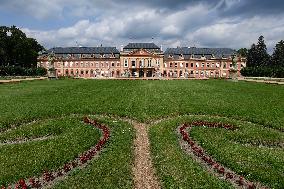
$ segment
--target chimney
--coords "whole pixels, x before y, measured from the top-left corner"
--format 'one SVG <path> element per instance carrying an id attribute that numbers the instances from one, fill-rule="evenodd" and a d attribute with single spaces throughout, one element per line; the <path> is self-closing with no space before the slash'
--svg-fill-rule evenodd
<path id="1" fill-rule="evenodd" d="M 123 51 L 123 45 L 121 45 L 120 51 Z"/>
<path id="2" fill-rule="evenodd" d="M 160 45 L 160 50 L 163 51 L 162 45 Z"/>

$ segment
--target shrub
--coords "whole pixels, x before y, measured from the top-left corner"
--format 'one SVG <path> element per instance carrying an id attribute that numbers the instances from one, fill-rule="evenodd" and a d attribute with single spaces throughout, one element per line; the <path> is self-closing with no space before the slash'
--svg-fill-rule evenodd
<path id="1" fill-rule="evenodd" d="M 47 74 L 47 70 L 46 69 L 41 67 L 37 68 L 27 68 L 16 66 L 3 66 L 1 67 L 0 68 L 0 76 L 43 76 Z"/>

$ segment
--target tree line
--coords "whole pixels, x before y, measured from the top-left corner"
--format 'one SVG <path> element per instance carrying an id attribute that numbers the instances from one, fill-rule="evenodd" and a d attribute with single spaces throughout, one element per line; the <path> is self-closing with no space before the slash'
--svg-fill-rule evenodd
<path id="1" fill-rule="evenodd" d="M 37 68 L 37 57 L 39 52 L 44 50 L 44 47 L 37 42 L 36 39 L 27 37 L 25 33 L 15 26 L 8 27 L 6 26 L 0 26 L 0 76 L 19 75 L 45 75 L 47 71 L 41 68 Z"/>
<path id="2" fill-rule="evenodd" d="M 260 36 L 257 44 L 252 44 L 250 49 L 242 48 L 238 50 L 238 54 L 242 56 L 247 58 L 247 60 L 246 67 L 241 70 L 241 74 L 244 76 L 263 77 L 284 77 L 284 41 L 282 40 L 277 43 L 271 56 L 267 52 L 267 48 L 263 36 Z"/>

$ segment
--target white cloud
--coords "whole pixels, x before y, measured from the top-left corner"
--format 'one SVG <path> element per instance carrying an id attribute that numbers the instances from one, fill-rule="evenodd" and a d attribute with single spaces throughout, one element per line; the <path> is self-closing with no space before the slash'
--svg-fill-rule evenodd
<path id="1" fill-rule="evenodd" d="M 178 10 L 173 11 L 141 6 L 125 7 L 112 1 L 101 1 L 100 5 L 98 1 L 94 1 L 90 4 L 90 0 L 77 1 L 73 0 L 68 3 L 77 7 L 70 11 L 70 15 L 76 15 L 79 17 L 89 15 L 96 15 L 95 17 L 81 18 L 74 24 L 70 26 L 46 31 L 40 30 L 34 30 L 27 28 L 23 28 L 24 32 L 29 36 L 36 38 L 42 44 L 47 48 L 55 46 L 75 46 L 77 41 L 80 45 L 87 46 L 95 46 L 101 44 L 115 46 L 119 47 L 122 43 L 124 45 L 130 41 L 143 41 L 148 42 L 154 37 L 154 42 L 161 44 L 165 47 L 174 46 L 191 46 L 193 45 L 211 47 L 229 47 L 237 49 L 243 47 L 249 48 L 252 43 L 256 43 L 259 36 L 264 35 L 267 45 L 270 50 L 274 47 L 275 43 L 283 39 L 284 27 L 284 18 L 280 16 L 259 16 L 244 18 L 239 17 L 221 18 L 217 12 L 219 7 L 211 8 L 203 4 L 197 4 L 193 6 L 188 6 Z M 50 15 L 50 11 L 54 11 L 55 14 L 62 15 L 63 8 L 62 4 L 67 3 L 67 0 L 50 0 L 50 2 L 43 5 L 49 10 L 45 13 L 41 6 L 37 11 L 42 13 L 42 18 Z M 235 5 L 238 1 L 232 0 L 227 2 L 227 8 Z"/>

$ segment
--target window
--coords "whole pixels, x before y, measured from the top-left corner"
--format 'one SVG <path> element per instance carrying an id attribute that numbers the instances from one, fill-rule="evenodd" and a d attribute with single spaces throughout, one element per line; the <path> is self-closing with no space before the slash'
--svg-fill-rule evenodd
<path id="1" fill-rule="evenodd" d="M 207 63 L 206 66 L 209 67 L 210 67 L 210 63 Z"/>
<path id="2" fill-rule="evenodd" d="M 81 67 L 84 67 L 84 65 L 85 64 L 81 63 Z"/>
<path id="3" fill-rule="evenodd" d="M 68 70 L 65 70 L 65 74 L 68 75 Z"/>
<path id="4" fill-rule="evenodd" d="M 192 69 L 190 72 L 190 74 L 193 74 L 194 73 Z"/>
<path id="5" fill-rule="evenodd" d="M 121 66 L 120 65 L 120 63 L 117 63 L 117 67 Z"/>
<path id="6" fill-rule="evenodd" d="M 170 63 L 170 67 L 173 67 L 173 63 Z"/>
<path id="7" fill-rule="evenodd" d="M 187 69 L 189 65 L 187 62 L 186 65 Z"/>
<path id="8" fill-rule="evenodd" d="M 99 67 L 99 65 L 100 64 L 96 63 L 96 67 Z"/>
<path id="9" fill-rule="evenodd" d="M 71 69 L 71 75 L 75 74 L 74 73 L 73 69 L 72 71 Z"/>
<path id="10" fill-rule="evenodd" d="M 199 67 L 199 63 L 196 63 L 196 67 Z"/>
<path id="11" fill-rule="evenodd" d="M 132 67 L 136 67 L 136 62 L 134 61 L 131 62 Z"/>
<path id="12" fill-rule="evenodd" d="M 81 74 L 84 74 L 84 72 L 85 71 L 81 70 Z"/>
<path id="13" fill-rule="evenodd" d="M 105 64 L 101 63 L 101 67 L 104 67 L 104 65 Z"/>
<path id="14" fill-rule="evenodd" d="M 86 74 L 90 73 L 88 72 L 90 71 L 86 70 Z"/>
<path id="15" fill-rule="evenodd" d="M 148 60 L 148 67 L 151 67 L 151 60 L 152 59 Z"/>
<path id="16" fill-rule="evenodd" d="M 177 62 L 176 64 L 175 62 L 175 68 L 179 67 L 178 66 Z"/>
<path id="17" fill-rule="evenodd" d="M 116 65 L 112 62 L 111 64 L 113 68 L 115 66 Z"/>
<path id="18" fill-rule="evenodd" d="M 191 67 L 194 67 L 194 65 L 195 64 L 191 63 Z"/>
<path id="19" fill-rule="evenodd" d="M 160 67 L 160 63 L 158 58 L 156 63 L 158 67 Z"/>
<path id="20" fill-rule="evenodd" d="M 126 58 L 124 62 L 124 67 L 128 67 L 128 60 Z"/>
<path id="21" fill-rule="evenodd" d="M 212 62 L 211 67 L 214 67 L 216 65 L 213 63 Z"/>
<path id="22" fill-rule="evenodd" d="M 202 62 L 201 67 L 204 67 L 204 63 L 203 64 Z"/>
<path id="23" fill-rule="evenodd" d="M 180 63 L 180 67 L 183 68 L 183 63 Z"/>
<path id="24" fill-rule="evenodd" d="M 105 64 L 107 68 L 109 65 L 108 63 Z"/>
<path id="25" fill-rule="evenodd" d="M 77 68 L 79 65 L 79 63 L 77 62 L 75 64 Z"/>
<path id="26" fill-rule="evenodd" d="M 223 63 L 223 68 L 226 68 L 226 63 Z"/>

